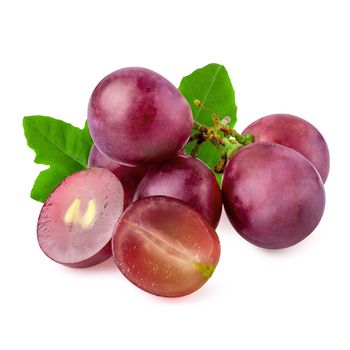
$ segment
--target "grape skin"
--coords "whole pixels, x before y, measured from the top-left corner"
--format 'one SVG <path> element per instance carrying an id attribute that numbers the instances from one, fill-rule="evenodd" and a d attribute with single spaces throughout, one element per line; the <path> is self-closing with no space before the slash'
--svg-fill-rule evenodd
<path id="1" fill-rule="evenodd" d="M 243 148 L 231 158 L 224 172 L 222 189 L 224 208 L 231 223 L 240 235 L 255 245 L 266 248 L 283 248 L 291 246 L 301 241 L 313 231 L 321 219 L 325 204 L 325 194 L 322 181 L 318 173 L 310 162 L 299 153 L 287 147 L 267 142 L 252 144 Z"/>
<path id="2" fill-rule="evenodd" d="M 205 163 L 198 159 L 190 156 L 178 155 L 164 163 L 149 170 L 139 184 L 135 193 L 134 200 L 150 196 L 163 195 L 179 199 L 187 203 L 203 215 L 214 228 L 216 228 L 220 219 L 222 208 L 221 190 L 214 175 Z"/>
<path id="3" fill-rule="evenodd" d="M 150 70 L 143 68 L 125 68 L 116 71 L 105 77 L 97 86 L 91 96 L 88 109 L 88 122 L 92 137 L 96 145 L 105 155 L 121 164 L 135 166 L 148 166 L 164 161 L 177 153 L 188 141 L 192 128 L 193 120 L 191 110 L 186 100 L 174 85 L 160 75 Z"/>
<path id="4" fill-rule="evenodd" d="M 38 221 L 37 232 L 38 243 L 43 252 L 51 259 L 66 266 L 79 268 L 93 266 L 111 257 L 112 253 L 111 246 L 111 239 L 115 225 L 124 208 L 124 191 L 121 183 L 109 170 L 100 168 L 93 168 L 72 174 L 60 183 L 43 205 Z M 91 216 L 88 225 L 83 219 L 90 201 L 94 201 L 95 210 Z M 67 213 L 74 203 L 79 202 L 78 207 L 72 214 L 69 222 L 67 222 Z"/>
<path id="5" fill-rule="evenodd" d="M 313 164 L 321 176 L 324 184 L 328 176 L 330 164 L 330 158 L 327 143 L 321 134 L 312 124 L 301 118 L 288 114 L 274 114 L 268 116 L 262 117 L 251 124 L 243 131 L 243 135 L 249 133 L 253 135 L 255 142 L 267 141 L 283 145 L 291 148 L 299 152 Z"/>
<path id="6" fill-rule="evenodd" d="M 162 196 L 155 196 L 141 199 L 128 207 L 119 219 L 112 241 L 112 248 L 115 262 L 127 279 L 143 290 L 156 295 L 170 297 L 177 297 L 189 294 L 203 286 L 213 273 L 219 260 L 220 254 L 220 244 L 217 234 L 205 219 L 196 211 L 185 203 L 173 198 Z"/>
<path id="7" fill-rule="evenodd" d="M 120 164 L 116 162 L 109 158 L 101 152 L 98 149 L 94 144 L 90 151 L 88 163 L 89 168 L 96 167 L 100 167 L 105 168 L 111 171 L 114 175 L 118 177 L 122 184 L 124 189 L 126 202 L 126 207 L 131 203 L 133 199 L 134 193 L 138 184 L 147 171 L 148 169 L 144 167 L 131 167 Z"/>

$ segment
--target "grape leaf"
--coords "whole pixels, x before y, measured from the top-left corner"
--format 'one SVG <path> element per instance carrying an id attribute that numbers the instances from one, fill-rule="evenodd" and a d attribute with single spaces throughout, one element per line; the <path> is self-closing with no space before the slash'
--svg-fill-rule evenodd
<path id="1" fill-rule="evenodd" d="M 28 146 L 34 150 L 36 154 L 34 162 L 40 164 L 49 165 L 48 169 L 42 171 L 37 178 L 31 192 L 31 197 L 37 201 L 44 202 L 52 191 L 64 178 L 73 173 L 87 168 L 88 158 L 92 143 L 91 137 L 86 122 L 84 129 L 77 128 L 70 124 L 47 116 L 25 116 L 23 120 L 24 133 L 27 140 Z"/>
<path id="2" fill-rule="evenodd" d="M 227 125 L 231 127 L 235 126 L 237 107 L 235 101 L 235 93 L 227 71 L 223 65 L 213 63 L 196 70 L 189 75 L 184 77 L 181 82 L 179 88 L 180 92 L 184 95 L 191 107 L 194 119 L 201 123 L 209 126 L 213 124 L 213 113 L 209 111 L 199 107 L 194 104 L 195 99 L 200 100 L 204 105 L 217 113 L 222 120 L 227 115 L 232 119 Z M 217 162 L 220 158 L 220 155 L 216 148 L 209 141 L 202 144 L 197 156 L 208 165 L 213 170 Z M 187 154 L 190 154 L 195 144 L 194 142 L 190 142 L 186 147 Z M 221 184 L 221 174 L 216 174 L 217 181 Z"/>
<path id="3" fill-rule="evenodd" d="M 83 131 L 85 134 L 87 138 L 91 144 L 91 145 L 93 144 L 93 140 L 92 140 L 88 125 L 88 121 L 86 119 L 84 126 Z"/>

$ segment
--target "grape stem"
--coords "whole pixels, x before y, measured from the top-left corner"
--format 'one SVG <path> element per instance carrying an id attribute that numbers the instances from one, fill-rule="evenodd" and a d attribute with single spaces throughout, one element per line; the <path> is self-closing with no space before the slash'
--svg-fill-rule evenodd
<path id="1" fill-rule="evenodd" d="M 211 142 L 220 153 L 220 159 L 215 166 L 214 171 L 217 173 L 221 173 L 224 171 L 227 161 L 241 148 L 255 141 L 252 134 L 240 135 L 236 130 L 227 126 L 225 120 L 230 119 L 227 117 L 220 121 L 219 115 L 207 107 L 200 101 L 196 99 L 193 103 L 197 106 L 213 113 L 213 125 L 209 126 L 202 124 L 195 120 L 193 124 L 193 130 L 198 131 L 191 136 L 190 141 L 195 141 L 195 144 L 191 152 L 192 157 L 196 157 L 202 144 L 205 142 Z"/>

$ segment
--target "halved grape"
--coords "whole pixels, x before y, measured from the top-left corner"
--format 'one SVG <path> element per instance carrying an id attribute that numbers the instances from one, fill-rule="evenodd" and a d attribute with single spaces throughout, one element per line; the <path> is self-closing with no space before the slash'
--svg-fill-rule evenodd
<path id="1" fill-rule="evenodd" d="M 43 206 L 38 221 L 37 236 L 40 247 L 45 254 L 54 261 L 72 267 L 87 267 L 100 263 L 111 256 L 111 239 L 115 225 L 124 208 L 124 191 L 121 183 L 109 170 L 100 168 L 93 168 L 81 171 L 67 177 L 52 193 Z"/>
<path id="2" fill-rule="evenodd" d="M 299 152 L 313 164 L 321 176 L 324 183 L 325 183 L 328 176 L 330 159 L 327 143 L 321 134 L 312 124 L 301 118 L 288 114 L 275 114 L 263 117 L 250 124 L 243 132 L 243 134 L 249 133 L 253 135 L 256 142 L 267 141 L 283 145 L 291 148 Z"/>
<path id="3" fill-rule="evenodd" d="M 131 204 L 120 217 L 112 241 L 113 256 L 117 265 L 128 279 L 137 286 L 146 291 L 160 296 L 177 297 L 191 293 L 200 288 L 211 276 L 219 260 L 220 254 L 220 243 L 216 232 L 198 212 L 183 202 L 173 198 L 162 196 L 154 196 L 145 198 Z"/>
<path id="4" fill-rule="evenodd" d="M 245 147 L 232 157 L 224 171 L 222 191 L 225 210 L 230 221 L 239 234 L 255 245 L 266 248 L 283 248 L 291 246 L 299 242 L 309 235 L 316 227 L 321 219 L 325 205 L 325 194 L 322 180 L 314 167 L 304 156 L 288 147 L 266 142 L 261 143 L 255 143 Z"/>
<path id="5" fill-rule="evenodd" d="M 159 163 L 175 155 L 185 145 L 191 134 L 193 120 L 190 106 L 175 86 L 159 74 L 144 68 L 125 68 L 116 71 L 105 77 L 97 86 L 93 92 L 90 101 L 88 111 L 88 122 L 92 137 L 98 149 L 110 158 L 125 165 L 138 166 L 148 166 L 152 164 Z"/>
<path id="6" fill-rule="evenodd" d="M 100 151 L 98 149 L 95 145 L 93 145 L 90 152 L 89 157 L 89 168 L 94 167 L 100 167 L 105 168 L 111 171 L 114 175 L 118 177 L 122 184 L 124 189 L 126 200 L 126 205 L 130 205 L 133 199 L 134 193 L 138 184 L 147 171 L 147 168 L 143 167 L 131 167 L 120 164 L 116 162 L 109 158 Z"/>
<path id="7" fill-rule="evenodd" d="M 163 195 L 179 199 L 187 203 L 202 214 L 215 229 L 220 219 L 222 208 L 221 192 L 217 181 L 214 175 L 206 164 L 199 160 L 191 156 L 178 155 L 164 163 L 149 170 L 139 184 L 135 193 L 134 200 L 150 196 Z"/>

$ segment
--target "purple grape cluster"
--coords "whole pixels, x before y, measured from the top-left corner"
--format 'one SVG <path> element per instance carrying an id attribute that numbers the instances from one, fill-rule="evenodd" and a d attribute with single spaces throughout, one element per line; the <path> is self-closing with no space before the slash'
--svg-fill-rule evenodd
<path id="1" fill-rule="evenodd" d="M 116 264 L 127 278 L 137 286 L 153 294 L 170 297 L 186 295 L 200 288 L 212 275 L 220 258 L 220 242 L 215 230 L 219 222 L 223 204 L 229 220 L 240 235 L 253 244 L 265 248 L 285 248 L 300 242 L 312 232 L 321 220 L 325 205 L 324 185 L 329 171 L 329 154 L 327 144 L 318 130 L 305 120 L 291 115 L 281 114 L 264 117 L 247 127 L 237 140 L 244 139 L 245 134 L 255 140 L 232 150 L 232 144 L 226 139 L 231 146 L 224 162 L 222 189 L 208 166 L 193 155 L 187 156 L 183 150 L 196 124 L 193 120 L 190 107 L 177 88 L 159 74 L 145 68 L 126 68 L 111 73 L 98 84 L 92 94 L 88 109 L 88 122 L 94 144 L 89 155 L 89 169 L 71 175 L 58 186 L 44 204 L 38 223 L 38 238 L 41 249 L 54 261 L 72 267 L 88 267 L 113 256 Z M 230 130 L 216 121 L 222 132 Z M 213 128 L 202 126 L 200 130 L 212 132 Z M 211 141 L 207 134 L 201 141 Z"/>

